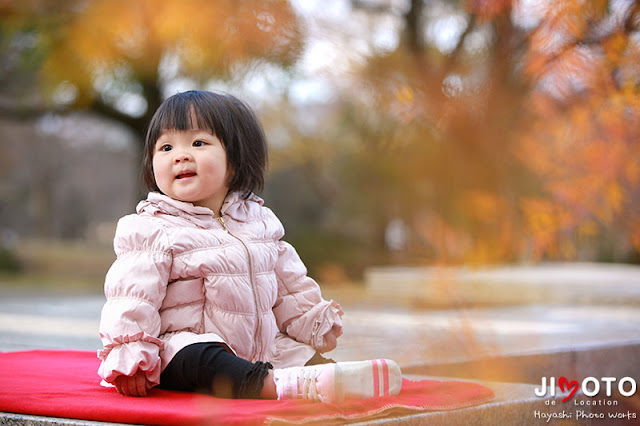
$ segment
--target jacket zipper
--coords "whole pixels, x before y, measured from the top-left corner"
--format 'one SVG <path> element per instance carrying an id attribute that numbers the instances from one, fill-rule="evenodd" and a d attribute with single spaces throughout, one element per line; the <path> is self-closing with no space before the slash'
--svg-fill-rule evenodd
<path id="1" fill-rule="evenodd" d="M 248 248 L 246 244 L 242 239 L 230 232 L 226 226 L 223 218 L 219 217 L 218 219 L 221 224 L 224 231 L 228 234 L 235 239 L 239 241 L 244 248 L 247 256 L 249 269 L 249 276 L 254 302 L 256 321 L 256 326 L 254 334 L 254 350 L 251 361 L 254 362 L 258 356 L 259 347 L 258 346 L 258 334 L 260 326 L 260 319 L 258 301 L 257 296 L 257 292 L 254 281 L 253 272 L 253 268 L 251 256 Z"/>

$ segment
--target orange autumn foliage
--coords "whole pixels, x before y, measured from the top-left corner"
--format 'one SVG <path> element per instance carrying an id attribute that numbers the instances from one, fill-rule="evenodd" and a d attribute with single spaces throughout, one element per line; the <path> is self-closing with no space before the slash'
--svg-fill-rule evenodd
<path id="1" fill-rule="evenodd" d="M 51 92 L 62 83 L 73 85 L 77 92 L 76 106 L 87 105 L 110 91 L 122 93 L 122 87 L 118 90 L 113 85 L 130 86 L 128 91 L 144 92 L 153 86 L 153 91 L 161 91 L 163 85 L 175 75 L 166 75 L 168 69 L 179 76 L 193 80 L 194 84 L 201 85 L 214 78 L 226 78 L 254 62 L 265 61 L 284 66 L 292 64 L 302 49 L 303 39 L 296 15 L 286 0 L 261 1 L 257 0 L 102 0 L 83 1 L 71 0 L 51 2 L 41 0 L 11 1 L 4 2 L 0 12 L 5 18 L 4 26 L 11 25 L 16 28 L 36 28 L 45 59 L 41 69 L 41 77 Z"/>
<path id="2" fill-rule="evenodd" d="M 551 90 L 534 91 L 531 96 L 531 123 L 524 128 L 525 135 L 519 139 L 517 144 L 522 162 L 533 170 L 539 177 L 549 201 L 567 213 L 562 231 L 552 232 L 553 244 L 547 242 L 548 250 L 554 245 L 574 243 L 587 222 L 592 233 L 618 232 L 622 236 L 617 243 L 633 245 L 639 252 L 637 215 L 639 199 L 638 172 L 640 153 L 640 100 L 637 76 L 640 64 L 640 49 L 632 34 L 637 29 L 638 9 L 637 5 L 628 11 L 626 20 L 613 31 L 598 38 L 590 38 L 587 47 L 580 47 L 578 34 L 563 47 L 560 54 L 545 52 L 535 48 L 528 52 L 528 63 L 547 63 L 546 72 L 535 67 L 528 68 L 529 75 L 538 82 L 545 78 Z M 587 4 L 574 3 L 571 13 L 561 15 L 548 30 L 550 38 L 557 26 L 576 21 L 588 22 L 592 16 Z M 548 239 L 549 230 L 540 230 L 528 221 L 533 239 L 538 241 Z"/>
<path id="3" fill-rule="evenodd" d="M 561 259 L 598 260 L 597 243 L 619 246 L 621 252 L 640 252 L 640 76 L 640 6 L 636 3 L 614 6 L 605 1 L 586 2 L 571 0 L 531 3 L 539 20 L 530 28 L 518 28 L 510 16 L 516 3 L 509 1 L 491 2 L 475 1 L 465 2 L 469 26 L 464 35 L 490 26 L 494 41 L 479 54 L 464 53 L 464 39 L 454 55 L 441 59 L 426 49 L 417 56 L 401 45 L 394 53 L 373 60 L 364 74 L 376 91 L 378 105 L 396 125 L 435 129 L 435 134 L 410 141 L 416 153 L 425 152 L 418 167 L 407 173 L 407 182 L 429 181 L 431 192 L 423 197 L 414 197 L 411 209 L 424 212 L 410 219 L 419 238 L 434 251 L 429 259 L 481 263 L 524 260 Z M 430 149 L 419 146 L 430 143 Z"/>

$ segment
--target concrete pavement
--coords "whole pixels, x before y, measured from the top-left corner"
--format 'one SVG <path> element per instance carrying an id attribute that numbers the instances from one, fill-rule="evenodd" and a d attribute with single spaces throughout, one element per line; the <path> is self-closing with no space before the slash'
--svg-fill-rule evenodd
<path id="1" fill-rule="evenodd" d="M 344 306 L 344 334 L 340 339 L 338 348 L 328 355 L 339 360 L 352 360 L 382 357 L 394 358 L 404 367 L 428 366 L 498 356 L 553 352 L 566 347 L 578 348 L 640 340 L 640 311 L 634 306 L 585 305 L 572 306 L 558 305 L 550 306 L 538 305 L 454 309 L 421 311 L 408 308 L 372 306 Z M 98 335 L 99 316 L 105 298 L 101 295 L 77 295 L 10 292 L 0 289 L 0 351 L 6 351 L 49 348 L 99 349 L 101 345 Z"/>
<path id="2" fill-rule="evenodd" d="M 0 287 L 0 351 L 8 351 L 38 349 L 56 349 L 61 348 L 95 350 L 101 347 L 98 331 L 100 312 L 105 299 L 100 295 L 73 295 L 61 293 L 48 293 L 29 291 L 23 292 L 12 289 L 8 290 Z"/>
<path id="3" fill-rule="evenodd" d="M 450 378 L 483 381 L 496 391 L 496 400 L 491 403 L 452 412 L 426 413 L 372 421 L 387 424 L 459 424 L 464 421 L 479 424 L 554 424 L 532 416 L 535 411 L 545 410 L 543 399 L 536 397 L 533 390 L 543 376 L 566 376 L 578 379 L 586 377 L 633 377 L 640 380 L 640 318 L 635 289 L 639 274 L 626 282 L 619 279 L 609 290 L 611 294 L 600 304 L 597 295 L 607 293 L 607 273 L 599 275 L 603 280 L 595 283 L 593 274 L 588 285 L 580 285 L 574 303 L 564 303 L 558 298 L 547 304 L 540 301 L 518 299 L 518 289 L 511 290 L 510 301 L 518 304 L 478 307 L 469 302 L 442 309 L 421 309 L 415 304 L 393 298 L 395 287 L 389 287 L 390 297 L 367 293 L 342 300 L 339 291 L 328 290 L 325 294 L 343 303 L 345 333 L 340 339 L 338 348 L 327 355 L 337 360 L 351 360 L 385 357 L 397 360 L 405 373 L 423 377 L 442 376 Z M 105 297 L 99 294 L 75 295 L 8 290 L 0 288 L 0 352 L 41 348 L 64 348 L 94 350 L 101 347 L 97 334 L 100 312 Z M 562 284 L 552 271 L 556 285 L 542 284 L 559 294 L 570 294 L 566 287 L 576 288 L 576 284 Z M 13 415 L 0 415 L 0 425 L 10 424 Z M 35 419 L 31 424 L 52 424 L 46 419 Z M 527 288 L 537 285 L 525 273 Z M 576 276 L 586 277 L 584 268 L 578 268 Z M 629 303 L 614 295 L 623 292 Z M 548 270 L 533 274 L 540 279 Z M 573 424 L 605 424 L 587 421 Z M 486 287 L 496 291 L 490 282 Z"/>

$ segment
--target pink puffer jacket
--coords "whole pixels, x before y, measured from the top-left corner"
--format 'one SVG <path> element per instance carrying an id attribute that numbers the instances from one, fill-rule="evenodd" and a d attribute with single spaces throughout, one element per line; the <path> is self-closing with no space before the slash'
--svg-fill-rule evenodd
<path id="1" fill-rule="evenodd" d="M 342 325 L 336 302 L 323 300 L 318 285 L 306 275 L 306 269 L 292 246 L 280 240 L 285 235 L 281 223 L 259 197 L 252 195 L 244 201 L 238 193 L 229 194 L 221 209 L 222 219 L 214 218 L 211 210 L 175 200 L 153 191 L 145 201 L 138 203 L 137 214 L 125 216 L 119 221 L 114 242 L 117 258 L 107 274 L 105 282 L 106 302 L 102 312 L 100 335 L 105 348 L 97 353 L 102 360 L 98 375 L 111 384 L 119 375 L 132 375 L 138 368 L 145 371 L 150 382 L 158 384 L 161 371 L 178 351 L 189 344 L 200 342 L 222 342 L 237 355 L 251 361 L 269 361 L 277 368 L 305 364 L 323 344 L 323 338 L 335 324 Z"/>

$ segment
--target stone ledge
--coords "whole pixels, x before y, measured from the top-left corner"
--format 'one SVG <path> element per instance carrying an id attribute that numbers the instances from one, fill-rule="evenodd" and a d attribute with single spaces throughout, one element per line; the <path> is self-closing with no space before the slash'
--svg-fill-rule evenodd
<path id="1" fill-rule="evenodd" d="M 126 424 L 118 423 L 111 423 L 72 419 L 39 416 L 33 415 L 12 413 L 0 412 L 0 426 L 81 426 L 109 426 L 114 425 L 123 426 L 127 426 Z"/>
<path id="2" fill-rule="evenodd" d="M 365 282 L 368 296 L 375 301 L 410 303 L 427 306 L 499 305 L 528 303 L 567 304 L 593 303 L 602 304 L 640 304 L 640 267 L 636 265 L 580 263 L 545 263 L 537 265 L 513 265 L 477 268 L 461 267 L 374 267 L 365 271 Z"/>
<path id="3" fill-rule="evenodd" d="M 450 363 L 403 365 L 403 373 L 408 374 L 424 374 L 504 382 L 528 383 L 537 384 L 545 376 L 559 377 L 563 376 L 580 381 L 587 377 L 616 377 L 620 378 L 628 376 L 635 378 L 640 377 L 640 365 L 637 361 L 640 357 L 640 340 L 633 341 L 588 345 L 577 347 L 561 347 L 541 353 L 533 353 L 517 355 L 499 356 Z"/>

